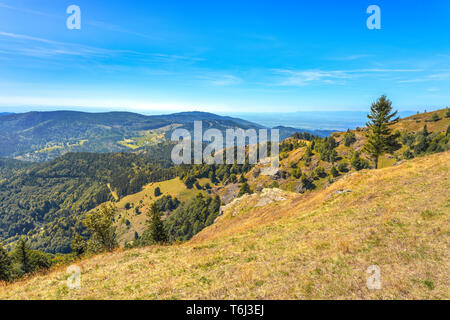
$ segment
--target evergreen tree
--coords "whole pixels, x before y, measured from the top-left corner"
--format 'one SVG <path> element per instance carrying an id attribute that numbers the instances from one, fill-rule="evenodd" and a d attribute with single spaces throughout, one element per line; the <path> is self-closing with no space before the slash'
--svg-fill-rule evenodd
<path id="1" fill-rule="evenodd" d="M 19 264 L 24 275 L 33 271 L 31 260 L 31 250 L 30 250 L 26 240 L 23 236 L 19 241 L 17 245 L 13 254 L 16 260 Z"/>
<path id="2" fill-rule="evenodd" d="M 162 194 L 160 188 L 158 187 L 156 187 L 154 191 L 154 196 L 157 197 L 158 197 Z"/>
<path id="3" fill-rule="evenodd" d="M 378 160 L 380 156 L 387 152 L 392 152 L 398 148 L 399 146 L 396 140 L 399 134 L 392 134 L 391 129 L 387 126 L 390 122 L 399 120 L 398 118 L 394 119 L 398 111 L 392 112 L 392 102 L 383 95 L 376 102 L 372 104 L 368 117 L 369 121 L 367 125 L 369 129 L 367 136 L 367 141 L 363 149 L 374 159 L 375 164 L 375 168 L 378 168 Z"/>
<path id="4" fill-rule="evenodd" d="M 246 181 L 240 188 L 238 195 L 238 197 L 240 197 L 244 195 L 245 194 L 252 194 L 252 192 L 248 183 Z"/>
<path id="5" fill-rule="evenodd" d="M 355 141 L 356 143 L 356 137 L 354 133 L 349 130 L 347 130 L 346 134 L 344 136 L 344 144 L 346 147 L 350 147 Z"/>
<path id="6" fill-rule="evenodd" d="M 11 259 L 8 254 L 6 250 L 3 247 L 1 243 L 0 244 L 0 281 L 8 281 L 11 279 L 12 263 Z"/>
<path id="7" fill-rule="evenodd" d="M 151 238 L 155 243 L 166 243 L 168 240 L 168 236 L 163 223 L 161 219 L 161 212 L 158 206 L 154 203 L 151 205 L 149 217 L 151 219 L 148 221 Z"/>

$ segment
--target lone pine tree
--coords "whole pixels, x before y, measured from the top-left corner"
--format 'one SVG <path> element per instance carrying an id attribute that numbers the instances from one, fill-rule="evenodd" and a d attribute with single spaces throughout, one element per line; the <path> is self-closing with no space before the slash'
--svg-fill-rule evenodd
<path id="1" fill-rule="evenodd" d="M 20 265 L 21 271 L 25 274 L 30 273 L 32 270 L 31 257 L 30 258 L 31 253 L 26 240 L 22 237 L 19 241 L 16 247 L 14 254 L 15 258 Z"/>
<path id="2" fill-rule="evenodd" d="M 150 215 L 150 220 L 148 221 L 151 238 L 155 243 L 166 243 L 168 240 L 168 236 L 163 223 L 161 219 L 161 212 L 159 207 L 154 203 L 151 205 L 149 217 Z"/>
<path id="3" fill-rule="evenodd" d="M 375 168 L 378 168 L 378 160 L 380 156 L 387 152 L 392 152 L 398 148 L 397 138 L 398 134 L 393 134 L 391 130 L 388 126 L 390 122 L 399 120 L 396 117 L 398 111 L 392 112 L 392 102 L 383 95 L 374 103 L 372 105 L 370 109 L 370 114 L 367 116 L 369 120 L 367 126 L 369 130 L 367 134 L 367 141 L 364 147 L 364 151 L 368 153 L 374 160 L 375 164 Z"/>

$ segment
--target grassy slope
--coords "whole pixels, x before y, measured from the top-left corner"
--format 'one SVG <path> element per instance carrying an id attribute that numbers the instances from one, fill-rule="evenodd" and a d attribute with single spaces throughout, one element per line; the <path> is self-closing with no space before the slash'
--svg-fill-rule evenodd
<path id="1" fill-rule="evenodd" d="M 449 299 L 449 249 L 450 175 L 449 171 L 450 151 L 405 162 L 400 165 L 375 171 L 364 171 L 349 175 L 323 190 L 302 195 L 288 193 L 286 201 L 276 202 L 260 208 L 251 207 L 252 201 L 244 198 L 241 211 L 234 213 L 227 211 L 215 224 L 204 230 L 187 244 L 167 247 L 150 247 L 95 256 L 79 263 L 83 270 L 81 290 L 68 290 L 65 283 L 66 275 L 63 269 L 0 288 L 0 299 L 113 299 L 224 299 L 246 298 L 253 299 L 349 298 L 378 299 L 432 298 Z M 383 290 L 369 291 L 366 287 L 366 268 L 375 264 L 381 268 Z M 334 194 L 337 190 L 352 189 L 350 193 Z"/>
<path id="2" fill-rule="evenodd" d="M 142 191 L 125 197 L 114 203 L 114 205 L 118 208 L 117 231 L 119 242 L 122 246 L 126 242 L 134 241 L 134 234 L 136 230 L 141 236 L 143 232 L 147 227 L 145 222 L 149 219 L 146 215 L 150 207 L 151 203 L 165 195 L 170 195 L 177 198 L 181 201 L 187 201 L 195 196 L 199 192 L 206 194 L 206 192 L 195 189 L 187 189 L 183 182 L 178 178 L 174 179 L 151 183 L 143 187 Z M 154 197 L 154 192 L 158 186 L 163 194 L 158 197 Z M 135 207 L 139 207 L 140 214 L 136 214 Z M 128 211 L 125 207 L 128 203 L 131 207 Z M 127 219 L 131 225 L 127 227 L 125 222 Z M 204 179 L 204 183 L 208 182 L 210 183 L 209 179 Z"/>

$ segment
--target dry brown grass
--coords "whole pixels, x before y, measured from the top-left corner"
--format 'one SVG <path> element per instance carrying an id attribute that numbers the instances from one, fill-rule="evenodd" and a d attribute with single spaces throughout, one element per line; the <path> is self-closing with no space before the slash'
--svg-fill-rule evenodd
<path id="1" fill-rule="evenodd" d="M 449 171 L 450 151 L 417 159 L 386 169 L 364 171 L 346 176 L 326 189 L 304 195 L 289 194 L 286 201 L 276 202 L 260 208 L 251 207 L 253 202 L 244 203 L 234 217 L 228 211 L 212 226 L 204 230 L 190 242 L 182 245 L 143 248 L 101 255 L 82 261 L 82 289 L 68 290 L 65 281 L 67 276 L 62 269 L 0 288 L 0 299 L 323 299 L 448 299 L 450 284 L 449 275 L 450 198 L 450 175 Z M 366 270 L 371 264 L 381 267 L 382 289 L 371 291 L 366 288 Z M 336 191 L 347 189 L 353 192 L 337 194 Z"/>

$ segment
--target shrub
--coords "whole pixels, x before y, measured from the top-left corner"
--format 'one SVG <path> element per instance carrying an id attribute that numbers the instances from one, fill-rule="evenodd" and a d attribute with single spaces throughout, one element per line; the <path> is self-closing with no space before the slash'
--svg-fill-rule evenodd
<path id="1" fill-rule="evenodd" d="M 440 120 L 440 119 L 437 113 L 433 113 L 431 120 L 434 122 L 436 122 Z"/>
<path id="2" fill-rule="evenodd" d="M 410 149 L 408 149 L 404 151 L 403 156 L 406 159 L 410 159 L 414 158 L 414 154 L 412 153 Z"/>
<path id="3" fill-rule="evenodd" d="M 358 171 L 365 169 L 369 167 L 369 164 L 367 160 L 360 158 L 360 156 L 359 152 L 355 152 L 351 160 L 351 165 Z"/>
<path id="4" fill-rule="evenodd" d="M 344 145 L 347 147 L 351 146 L 355 141 L 356 143 L 356 137 L 354 133 L 350 131 L 347 131 L 344 136 Z"/>
<path id="5" fill-rule="evenodd" d="M 335 178 L 339 176 L 339 173 L 335 166 L 333 166 L 330 171 L 330 174 Z"/>
<path id="6" fill-rule="evenodd" d="M 349 165 L 345 162 L 344 161 L 340 162 L 337 168 L 339 172 L 340 172 L 344 173 L 349 171 L 348 166 Z"/>
<path id="7" fill-rule="evenodd" d="M 86 241 L 81 236 L 77 234 L 74 238 L 71 244 L 71 247 L 72 251 L 75 255 L 79 257 L 85 253 L 87 245 L 86 246 Z"/>
<path id="8" fill-rule="evenodd" d="M 294 178 L 299 179 L 302 175 L 302 170 L 299 168 L 295 168 L 297 169 L 293 170 L 293 174 Z"/>
<path id="9" fill-rule="evenodd" d="M 117 212 L 117 208 L 111 205 L 102 205 L 100 208 L 93 212 L 86 215 L 86 218 L 82 221 L 85 226 L 88 230 L 91 236 L 88 242 L 88 246 L 89 250 L 94 252 L 101 251 L 113 251 L 117 245 L 116 236 L 116 228 L 114 225 L 114 218 Z"/>
<path id="10" fill-rule="evenodd" d="M 317 167 L 314 171 L 313 175 L 315 176 L 313 177 L 319 178 L 323 178 L 327 176 L 327 174 L 324 169 L 325 168 L 318 166 L 320 167 Z"/>

